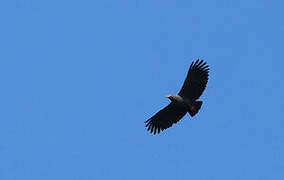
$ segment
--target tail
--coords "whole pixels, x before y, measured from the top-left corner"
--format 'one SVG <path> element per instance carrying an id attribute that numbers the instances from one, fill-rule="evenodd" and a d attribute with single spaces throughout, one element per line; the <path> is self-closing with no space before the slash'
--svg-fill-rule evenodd
<path id="1" fill-rule="evenodd" d="M 189 112 L 189 113 L 192 117 L 198 113 L 199 109 L 200 109 L 203 102 L 201 101 L 195 101 L 191 107 L 190 108 L 188 112 Z"/>

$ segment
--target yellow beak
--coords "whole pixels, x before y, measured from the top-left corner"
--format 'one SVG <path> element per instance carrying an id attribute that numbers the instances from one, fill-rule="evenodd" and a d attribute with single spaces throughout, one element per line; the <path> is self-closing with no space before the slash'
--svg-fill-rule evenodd
<path id="1" fill-rule="evenodd" d="M 168 98 L 172 96 L 172 94 L 170 94 L 166 96 Z"/>

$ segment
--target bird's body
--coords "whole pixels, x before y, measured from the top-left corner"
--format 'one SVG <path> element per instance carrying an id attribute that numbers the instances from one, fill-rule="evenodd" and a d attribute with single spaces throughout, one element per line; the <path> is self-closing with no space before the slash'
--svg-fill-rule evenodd
<path id="1" fill-rule="evenodd" d="M 202 59 L 201 61 L 197 60 L 197 61 L 192 63 L 189 69 L 187 76 L 181 89 L 179 93 L 174 95 L 170 94 L 166 97 L 171 100 L 171 103 L 145 122 L 147 127 L 150 132 L 155 134 L 166 129 L 170 127 L 175 123 L 176 123 L 188 112 L 192 116 L 197 114 L 202 104 L 202 101 L 196 101 L 201 95 L 205 88 L 208 80 L 208 74 L 209 70 L 208 66 Z"/>
<path id="2" fill-rule="evenodd" d="M 183 108 L 186 110 L 190 109 L 190 108 L 192 104 L 192 102 L 188 99 L 184 98 L 177 94 L 173 95 L 170 94 L 168 97 L 174 104 Z"/>

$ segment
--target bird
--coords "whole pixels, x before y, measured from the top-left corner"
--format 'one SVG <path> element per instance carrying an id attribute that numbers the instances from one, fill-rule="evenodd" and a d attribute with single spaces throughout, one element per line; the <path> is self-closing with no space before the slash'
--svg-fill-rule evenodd
<path id="1" fill-rule="evenodd" d="M 198 100 L 202 94 L 206 87 L 208 81 L 209 71 L 209 65 L 203 60 L 196 59 L 198 60 L 192 62 L 190 66 L 182 87 L 178 93 L 179 94 L 170 94 L 166 96 L 171 102 L 167 106 L 160 110 L 154 115 L 152 117 L 145 121 L 146 125 L 145 126 L 149 132 L 154 134 L 158 134 L 168 128 L 182 119 L 186 115 L 187 111 L 191 117 L 195 116 L 197 114 L 203 103 L 202 101 Z"/>

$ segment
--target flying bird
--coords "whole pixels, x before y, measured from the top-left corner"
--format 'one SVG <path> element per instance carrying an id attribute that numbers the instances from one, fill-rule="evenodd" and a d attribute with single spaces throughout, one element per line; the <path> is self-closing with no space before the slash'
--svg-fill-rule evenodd
<path id="1" fill-rule="evenodd" d="M 201 101 L 197 101 L 202 94 L 206 87 L 208 81 L 209 71 L 209 66 L 202 60 L 197 59 L 196 61 L 191 64 L 188 71 L 187 76 L 181 89 L 178 94 L 170 94 L 166 97 L 171 100 L 171 103 L 159 111 L 153 116 L 145 122 L 146 124 L 147 130 L 154 134 L 159 133 L 170 127 L 174 124 L 178 122 L 188 111 L 191 117 L 195 116 L 198 112 L 203 102 Z"/>

